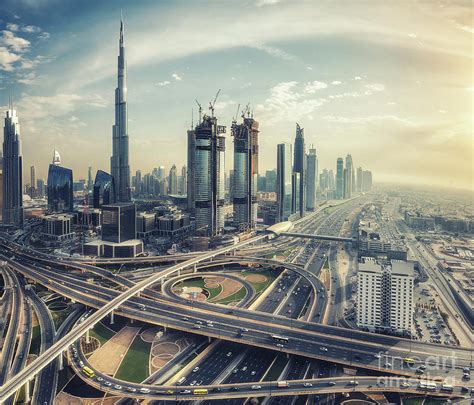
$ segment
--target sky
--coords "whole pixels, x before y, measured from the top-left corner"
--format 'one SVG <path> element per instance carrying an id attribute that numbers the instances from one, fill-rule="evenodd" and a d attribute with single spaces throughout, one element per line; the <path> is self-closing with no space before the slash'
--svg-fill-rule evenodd
<path id="1" fill-rule="evenodd" d="M 145 173 L 163 164 L 168 170 L 174 162 L 179 167 L 186 163 L 186 131 L 197 116 L 196 98 L 205 110 L 220 88 L 215 112 L 220 124 L 227 125 L 226 171 L 232 168 L 232 140 L 229 127 L 240 103 L 240 111 L 249 102 L 254 118 L 260 123 L 259 146 L 260 173 L 276 167 L 276 145 L 281 142 L 294 142 L 296 121 L 305 129 L 306 144 L 317 149 L 319 168 L 335 168 L 336 158 L 351 153 L 356 167 L 372 170 L 375 181 L 419 184 L 471 189 L 473 176 L 472 152 L 473 46 L 472 6 L 470 1 L 300 1 L 294 0 L 178 1 L 3 0 L 0 5 L 0 109 L 6 110 L 10 92 L 20 120 L 25 174 L 35 164 L 38 177 L 45 177 L 55 148 L 59 150 L 63 165 L 74 170 L 75 179 L 86 178 L 88 166 L 109 171 L 117 68 L 118 40 L 121 9 L 124 17 L 128 80 L 130 160 L 132 174 L 139 168 Z"/>

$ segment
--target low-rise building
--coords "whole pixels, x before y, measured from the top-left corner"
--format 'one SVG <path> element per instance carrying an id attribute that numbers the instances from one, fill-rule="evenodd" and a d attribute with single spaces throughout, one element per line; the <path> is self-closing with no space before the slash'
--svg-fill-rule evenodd
<path id="1" fill-rule="evenodd" d="M 48 238 L 56 240 L 61 241 L 73 238 L 75 234 L 72 230 L 72 216 L 65 214 L 54 214 L 42 217 L 42 234 Z"/>

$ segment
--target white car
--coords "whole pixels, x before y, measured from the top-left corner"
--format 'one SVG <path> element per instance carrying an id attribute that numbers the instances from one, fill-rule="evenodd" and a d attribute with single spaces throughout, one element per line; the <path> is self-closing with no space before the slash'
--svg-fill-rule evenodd
<path id="1" fill-rule="evenodd" d="M 303 386 L 306 387 L 311 387 L 314 385 L 311 383 L 304 383 Z"/>
<path id="2" fill-rule="evenodd" d="M 199 371 L 199 367 L 196 367 L 191 371 L 195 372 Z"/>
<path id="3" fill-rule="evenodd" d="M 260 390 L 262 387 L 259 385 L 254 385 L 250 388 L 253 390 Z"/>
<path id="4" fill-rule="evenodd" d="M 118 390 L 121 390 L 122 388 L 122 386 L 117 384 L 113 386 L 115 387 L 114 388 Z"/>
<path id="5" fill-rule="evenodd" d="M 407 382 L 403 382 L 402 384 L 401 382 L 401 387 L 404 388 L 410 387 L 411 385 L 411 384 Z"/>
<path id="6" fill-rule="evenodd" d="M 147 388 L 141 388 L 139 391 L 142 393 L 150 393 L 150 390 Z"/>
<path id="7" fill-rule="evenodd" d="M 325 347 L 320 347 L 319 349 L 322 351 L 326 352 L 329 350 Z"/>

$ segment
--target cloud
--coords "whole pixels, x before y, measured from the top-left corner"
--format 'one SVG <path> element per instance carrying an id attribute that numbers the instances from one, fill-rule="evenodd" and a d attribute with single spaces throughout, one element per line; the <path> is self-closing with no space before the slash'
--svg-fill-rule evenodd
<path id="1" fill-rule="evenodd" d="M 173 73 L 172 76 L 173 79 L 177 81 L 182 81 L 182 77 L 177 74 L 178 73 Z"/>
<path id="2" fill-rule="evenodd" d="M 354 79 L 354 80 L 358 81 L 363 79 L 359 76 L 355 76 Z"/>
<path id="3" fill-rule="evenodd" d="M 334 123 L 349 124 L 354 125 L 352 124 L 364 125 L 389 121 L 401 124 L 408 126 L 412 126 L 415 124 L 413 122 L 407 119 L 403 118 L 393 115 L 374 115 L 359 117 L 350 117 L 329 115 L 321 117 L 325 120 Z"/>
<path id="4" fill-rule="evenodd" d="M 2 36 L 0 39 L 0 44 L 11 49 L 12 51 L 21 53 L 27 50 L 30 46 L 30 42 L 24 38 L 18 37 L 12 32 L 7 30 L 2 30 Z"/>
<path id="5" fill-rule="evenodd" d="M 14 70 L 13 65 L 17 61 L 21 60 L 21 56 L 12 52 L 8 49 L 6 47 L 0 46 L 0 69 L 7 72 L 12 71 Z"/>
<path id="6" fill-rule="evenodd" d="M 30 25 L 26 25 L 28 26 L 24 26 L 20 29 L 24 32 L 30 33 L 34 33 L 41 32 L 41 28 L 40 28 L 36 26 Z"/>
<path id="7" fill-rule="evenodd" d="M 291 61 L 297 60 L 296 56 L 289 53 L 279 48 L 273 46 L 269 46 L 264 44 L 254 44 L 249 46 L 252 47 L 256 49 L 261 50 L 271 56 L 277 58 L 284 60 Z"/>
<path id="8" fill-rule="evenodd" d="M 47 32 L 43 32 L 37 37 L 41 40 L 46 40 L 50 38 L 50 34 Z"/>
<path id="9" fill-rule="evenodd" d="M 164 81 L 156 83 L 156 85 L 161 86 L 166 86 L 170 84 L 171 82 L 167 80 Z"/>
<path id="10" fill-rule="evenodd" d="M 315 93 L 317 90 L 324 89 L 328 87 L 326 83 L 318 81 L 313 81 L 308 83 L 307 83 L 305 87 L 305 92 L 311 94 Z"/>
<path id="11" fill-rule="evenodd" d="M 335 80 L 330 83 L 333 85 L 338 85 L 342 84 L 342 81 L 336 80 Z"/>
<path id="12" fill-rule="evenodd" d="M 379 83 L 373 83 L 371 84 L 366 84 L 365 87 L 367 89 L 365 92 L 366 95 L 370 95 L 374 92 L 381 92 L 385 90 L 385 86 L 383 84 Z"/>
<path id="13" fill-rule="evenodd" d="M 6 27 L 7 27 L 8 30 L 13 31 L 18 31 L 19 29 L 19 25 L 17 24 L 11 23 L 7 23 Z"/>
<path id="14" fill-rule="evenodd" d="M 280 2 L 282 0 L 257 0 L 256 2 L 256 6 L 259 7 L 271 5 L 274 5 Z"/>

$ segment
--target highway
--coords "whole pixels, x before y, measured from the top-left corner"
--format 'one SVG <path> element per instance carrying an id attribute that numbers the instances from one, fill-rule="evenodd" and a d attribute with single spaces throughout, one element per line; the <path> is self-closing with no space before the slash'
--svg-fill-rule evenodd
<path id="1" fill-rule="evenodd" d="M 202 303 L 195 303 L 193 308 L 175 303 L 171 306 L 144 298 L 133 298 L 130 303 L 121 307 L 120 312 L 126 316 L 188 332 L 240 342 L 260 347 L 275 349 L 275 345 L 269 338 L 270 334 L 277 333 L 289 337 L 290 343 L 280 350 L 309 357 L 343 363 L 364 368 L 381 369 L 387 372 L 413 374 L 413 370 L 408 370 L 402 364 L 401 359 L 407 355 L 411 345 L 413 356 L 419 355 L 423 360 L 428 356 L 437 354 L 441 356 L 446 353 L 446 348 L 438 345 L 412 342 L 389 336 L 378 335 L 309 323 L 237 308 L 232 309 L 230 314 L 228 308 Z M 108 301 L 119 292 L 82 282 L 72 282 L 57 273 L 58 282 L 49 287 L 56 287 L 62 294 L 94 307 L 102 307 Z M 392 367 L 385 369 L 373 355 L 379 352 L 384 353 L 385 350 L 389 351 L 388 357 L 393 355 L 399 358 L 393 362 Z M 456 368 L 469 362 L 470 350 L 454 348 L 452 354 L 458 356 Z M 204 325 L 199 329 L 195 329 L 195 320 L 207 321 L 212 319 L 214 327 Z M 78 291 L 86 288 L 94 295 L 85 297 Z M 247 328 L 250 332 L 239 336 L 240 328 Z M 391 342 L 390 346 L 380 345 L 378 341 Z M 141 305 L 146 305 L 147 311 L 138 310 Z M 373 342 L 364 342 L 368 337 L 372 337 Z M 328 351 L 321 351 L 319 347 L 327 347 Z M 365 337 L 360 343 L 355 339 Z M 39 277 L 39 271 L 33 272 Z M 327 332 L 321 335 L 321 329 Z M 48 284 L 47 279 L 41 282 Z M 104 298 L 100 299 L 102 293 Z"/>

